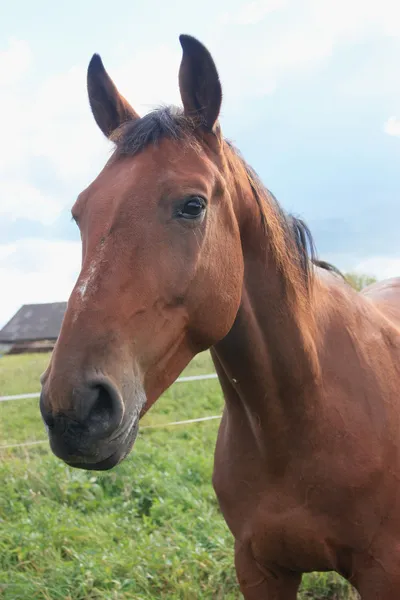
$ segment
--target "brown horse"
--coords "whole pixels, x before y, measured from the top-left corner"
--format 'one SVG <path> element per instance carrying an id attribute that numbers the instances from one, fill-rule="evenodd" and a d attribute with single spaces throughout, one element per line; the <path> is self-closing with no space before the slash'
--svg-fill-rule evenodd
<path id="1" fill-rule="evenodd" d="M 400 596 L 400 279 L 374 285 L 359 295 L 325 265 L 314 259 L 311 236 L 302 222 L 285 214 L 230 143 L 223 139 L 218 121 L 222 95 L 217 69 L 207 49 L 191 36 L 180 36 L 183 54 L 178 78 L 184 110 L 163 108 L 140 118 L 115 87 L 96 54 L 88 69 L 88 92 L 93 115 L 101 130 L 115 143 L 115 151 L 99 176 L 79 197 L 72 210 L 83 240 L 82 269 L 69 301 L 59 340 L 42 382 L 41 411 L 48 428 L 52 451 L 71 466 L 88 469 L 109 469 L 124 459 L 134 445 L 139 419 L 177 377 L 195 354 L 210 347 L 226 402 L 217 442 L 213 482 L 223 514 L 235 539 L 235 562 L 240 588 L 246 600 L 295 600 L 303 571 L 337 571 L 354 584 L 364 600 L 398 600 Z"/>

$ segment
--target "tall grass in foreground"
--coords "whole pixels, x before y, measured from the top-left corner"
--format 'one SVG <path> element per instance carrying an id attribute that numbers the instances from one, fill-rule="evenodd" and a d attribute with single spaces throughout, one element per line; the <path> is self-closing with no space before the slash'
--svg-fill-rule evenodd
<path id="1" fill-rule="evenodd" d="M 233 541 L 219 511 L 211 483 L 212 465 L 218 420 L 188 426 L 142 431 L 129 458 L 115 469 L 104 474 L 70 469 L 50 454 L 47 445 L 0 452 L 0 599 L 17 600 L 166 599 L 240 599 L 233 564 Z M 160 423 L 221 413 L 223 401 L 217 381 L 205 381 L 173 386 L 144 419 L 147 424 Z M 0 403 L 0 445 L 45 437 L 36 400 Z M 39 373 L 44 370 L 48 355 L 5 357 L 0 360 L 0 395 L 37 391 Z M 304 577 L 300 599 L 348 600 L 354 596 L 340 577 L 329 574 L 312 574 Z M 185 374 L 212 372 L 209 354 L 202 354 L 190 365 Z"/>

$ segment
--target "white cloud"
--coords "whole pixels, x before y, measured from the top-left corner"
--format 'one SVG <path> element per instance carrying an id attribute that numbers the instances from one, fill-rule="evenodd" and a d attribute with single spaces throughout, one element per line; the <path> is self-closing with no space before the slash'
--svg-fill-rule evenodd
<path id="1" fill-rule="evenodd" d="M 399 119 L 394 116 L 393 116 L 388 119 L 384 125 L 384 132 L 391 136 L 395 136 L 400 137 L 400 119 Z"/>
<path id="2" fill-rule="evenodd" d="M 222 66 L 221 72 L 223 84 L 229 93 L 230 102 L 241 100 L 249 89 L 248 95 L 258 96 L 270 93 L 288 76 L 300 76 L 302 71 L 315 68 L 332 55 L 338 46 L 347 43 L 355 44 L 367 39 L 376 39 L 378 36 L 400 38 L 400 11 L 397 0 L 304 0 L 282 2 L 273 0 L 264 2 L 244 3 L 233 15 L 231 20 L 223 16 L 225 30 L 212 42 L 219 51 L 214 53 Z M 260 20 L 279 8 L 279 20 L 269 23 L 267 18 L 263 22 L 263 31 L 252 30 L 249 37 L 249 28 L 245 26 Z M 244 27 L 230 29 L 232 18 L 235 23 L 241 23 Z"/>
<path id="3" fill-rule="evenodd" d="M 274 12 L 283 8 L 287 5 L 287 0 L 255 0 L 241 5 L 237 11 L 232 11 L 224 13 L 221 18 L 221 22 L 228 24 L 230 23 L 240 25 L 250 25 L 258 23 L 266 18 L 266 16 Z"/>
<path id="4" fill-rule="evenodd" d="M 30 156 L 38 156 L 45 157 L 53 166 L 55 175 L 71 186 L 78 181 L 87 185 L 103 166 L 109 155 L 111 146 L 104 136 L 99 133 L 90 112 L 86 88 L 86 68 L 76 66 L 63 73 L 59 73 L 49 78 L 42 83 L 35 92 L 30 111 L 31 121 L 37 125 L 31 129 L 27 151 Z M 74 196 L 81 190 L 75 189 Z"/>
<path id="5" fill-rule="evenodd" d="M 66 72 L 56 74 L 43 81 L 34 89 L 27 92 L 23 82 L 0 95 L 0 111 L 7 116 L 2 125 L 2 137 L 8 142 L 0 147 L 0 176 L 17 189 L 23 176 L 24 165 L 34 157 L 45 157 L 52 167 L 52 175 L 58 177 L 61 184 L 68 185 L 71 191 L 71 201 L 99 172 L 109 157 L 112 146 L 98 129 L 91 114 L 87 95 L 86 80 L 87 63 L 69 68 Z M 143 114 L 155 106 L 164 103 L 180 103 L 177 77 L 181 51 L 164 46 L 159 46 L 135 54 L 115 67 L 111 58 L 104 57 L 106 67 L 122 92 L 132 103 L 137 111 Z M 4 53 L 4 70 L 12 70 L 15 53 L 11 45 Z M 25 215 L 29 219 L 32 211 L 28 211 Z"/>
<path id="6" fill-rule="evenodd" d="M 15 181 L 8 182 L 0 180 L 0 196 L 1 200 L 0 207 L 0 217 L 7 218 L 12 221 L 19 218 L 24 218 L 40 222 L 44 224 L 51 224 L 55 220 L 62 210 L 62 205 L 58 199 L 49 196 L 37 188 L 27 183 Z"/>
<path id="7" fill-rule="evenodd" d="M 396 36 L 400 34 L 399 8 L 397 0 L 351 0 L 313 0 L 308 0 L 308 20 L 311 28 L 321 30 L 335 42 L 342 41 L 358 41 L 368 36 L 379 34 L 386 36 Z"/>
<path id="8" fill-rule="evenodd" d="M 378 256 L 374 256 L 362 260 L 356 263 L 354 271 L 361 273 L 370 274 L 380 279 L 383 279 L 395 277 L 400 277 L 400 256 L 396 257 Z"/>
<path id="9" fill-rule="evenodd" d="M 387 45 L 382 53 L 377 53 L 366 61 L 356 70 L 344 77 L 339 87 L 344 96 L 356 97 L 364 102 L 367 100 L 382 98 L 386 103 L 389 98 L 393 107 L 400 106 L 400 79 L 397 75 L 398 67 L 400 63 L 400 36 Z"/>
<path id="10" fill-rule="evenodd" d="M 373 32 L 388 35 L 396 34 L 399 20 L 395 18 L 396 0 L 382 0 L 379 4 L 372 0 L 302 0 L 295 4 L 297 12 L 293 15 L 294 3 L 287 0 L 254 0 L 244 4 L 230 14 L 218 38 L 210 41 L 209 45 L 220 67 L 226 101 L 222 109 L 225 114 L 239 109 L 253 97 L 270 94 L 285 77 L 313 67 L 332 54 L 335 45 L 342 41 L 357 40 Z M 71 203 L 82 187 L 95 177 L 109 156 L 111 146 L 98 130 L 91 116 L 86 91 L 86 62 L 72 67 L 65 72 L 55 74 L 32 89 L 26 89 L 24 76 L 32 64 L 32 53 L 27 42 L 11 39 L 7 48 L 0 53 L 0 82 L 12 81 L 14 85 L 5 87 L 0 97 L 0 112 L 8 117 L 2 122 L 2 137 L 7 142 L 0 147 L 0 174 L 15 187 L 24 176 L 22 166 L 36 156 L 46 158 L 63 185 L 67 185 L 71 191 Z M 180 103 L 177 75 L 182 52 L 176 40 L 171 40 L 171 44 L 143 47 L 132 53 L 130 42 L 120 47 L 117 53 L 103 56 L 105 64 L 115 82 L 141 115 L 160 103 Z M 240 29 L 249 31 L 247 27 L 232 28 L 232 23 L 250 24 L 265 20 L 265 31 L 240 39 Z M 269 28 L 266 16 L 279 10 L 280 22 Z"/>
<path id="11" fill-rule="evenodd" d="M 41 240 L 25 239 L 12 244 L 0 245 L 0 279 L 2 283 L 2 288 L 5 292 L 0 295 L 0 328 L 9 320 L 22 304 L 61 301 L 66 301 L 71 293 L 80 269 L 81 251 L 81 244 L 77 242 L 48 242 Z"/>
<path id="12" fill-rule="evenodd" d="M 8 43 L 8 48 L 5 50 L 0 52 L 0 86 L 5 88 L 18 82 L 30 66 L 32 59 L 32 54 L 29 45 L 26 41 L 11 38 Z"/>
<path id="13" fill-rule="evenodd" d="M 379 255 L 362 257 L 353 254 L 343 253 L 329 253 L 323 258 L 340 269 L 343 273 L 348 272 L 354 272 L 375 277 L 380 280 L 393 277 L 400 277 L 400 256 L 383 256 Z"/>
<path id="14" fill-rule="evenodd" d="M 24 92 L 22 76 L 29 67 L 31 60 L 24 59 L 24 52 L 31 56 L 30 50 L 26 42 L 16 42 L 10 41 L 8 48 L 0 53 L 0 113 L 2 117 L 1 128 L 2 142 L 0 146 L 0 175 L 8 169 L 20 164 L 21 158 L 25 156 L 27 151 L 27 139 L 31 125 L 31 121 L 29 117 L 31 110 L 30 105 L 32 97 Z M 25 50 L 17 51 L 20 46 Z"/>
<path id="15" fill-rule="evenodd" d="M 142 115 L 160 105 L 170 104 L 181 105 L 178 83 L 178 72 L 181 59 L 181 50 L 177 39 L 172 39 L 170 45 L 160 45 L 143 48 L 140 52 L 128 53 L 129 58 L 116 65 L 108 64 L 107 57 L 103 56 L 105 66 L 120 91 L 129 101 L 138 113 Z"/>
<path id="16" fill-rule="evenodd" d="M 369 34 L 381 33 L 386 36 L 398 36 L 400 32 L 400 12 L 397 0 L 333 0 L 252 0 L 243 3 L 236 9 L 223 13 L 220 20 L 227 24 L 249 25 L 257 23 L 263 20 L 272 13 L 287 9 L 285 26 L 293 24 L 307 36 L 312 30 L 328 33 L 330 37 L 336 39 L 341 37 L 354 40 Z"/>

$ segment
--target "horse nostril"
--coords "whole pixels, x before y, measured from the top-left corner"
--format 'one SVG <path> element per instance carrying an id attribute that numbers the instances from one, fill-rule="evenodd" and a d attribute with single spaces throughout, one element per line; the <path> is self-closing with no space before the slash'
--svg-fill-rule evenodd
<path id="1" fill-rule="evenodd" d="M 108 433 L 118 428 L 122 420 L 124 409 L 122 399 L 118 391 L 111 382 L 106 380 L 99 382 L 92 382 L 90 386 L 90 391 L 92 396 L 91 401 L 91 407 L 86 417 L 84 424 L 92 434 L 101 434 Z"/>
<path id="2" fill-rule="evenodd" d="M 53 407 L 49 390 L 42 391 L 40 399 L 40 410 L 44 422 L 53 435 L 64 435 L 66 431 L 78 433 L 82 435 L 86 434 L 95 439 L 105 438 L 118 428 L 122 421 L 124 413 L 124 406 L 121 394 L 111 380 L 106 377 L 91 380 L 80 386 L 73 389 L 62 406 Z"/>

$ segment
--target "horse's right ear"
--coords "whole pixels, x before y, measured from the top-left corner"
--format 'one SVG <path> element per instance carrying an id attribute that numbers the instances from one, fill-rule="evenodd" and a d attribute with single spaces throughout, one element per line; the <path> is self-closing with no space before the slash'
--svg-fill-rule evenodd
<path id="1" fill-rule="evenodd" d="M 93 115 L 98 125 L 105 136 L 110 137 L 113 132 L 123 123 L 129 121 L 138 119 L 139 115 L 135 111 L 119 92 L 104 68 L 101 58 L 98 54 L 94 54 L 89 64 L 87 75 L 87 84 L 89 100 Z"/>

